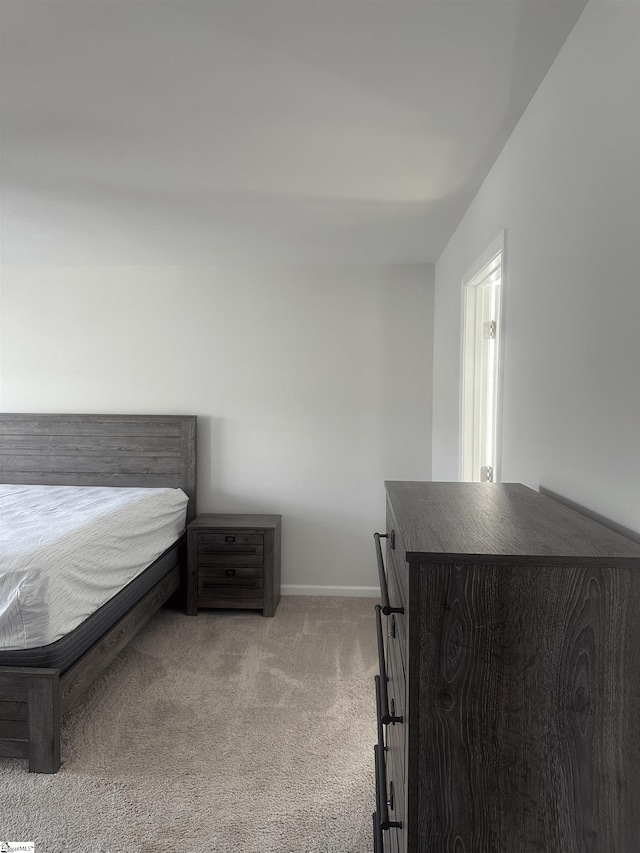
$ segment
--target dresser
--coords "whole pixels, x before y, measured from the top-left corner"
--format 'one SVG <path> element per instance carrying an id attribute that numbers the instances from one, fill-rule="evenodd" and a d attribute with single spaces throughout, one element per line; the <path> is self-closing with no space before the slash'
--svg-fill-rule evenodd
<path id="1" fill-rule="evenodd" d="M 387 482 L 387 532 L 375 535 L 382 603 L 375 608 L 380 673 L 375 678 L 378 742 L 374 749 L 376 800 L 373 827 L 375 853 L 638 853 L 640 849 L 640 545 L 552 499 L 518 484 Z"/>
<path id="2" fill-rule="evenodd" d="M 280 597 L 281 516 L 256 514 L 202 514 L 187 526 L 187 613 L 194 616 L 199 608 L 227 608 L 260 609 L 264 616 L 274 616 Z"/>

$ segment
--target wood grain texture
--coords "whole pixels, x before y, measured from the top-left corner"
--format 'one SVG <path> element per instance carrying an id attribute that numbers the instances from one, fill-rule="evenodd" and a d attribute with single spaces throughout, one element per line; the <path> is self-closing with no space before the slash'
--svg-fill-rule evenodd
<path id="1" fill-rule="evenodd" d="M 640 603 L 629 569 L 616 572 L 570 567 L 561 573 L 555 568 L 425 564 L 420 572 L 420 629 L 439 642 L 421 644 L 417 669 L 417 707 L 434 709 L 432 714 L 421 713 L 418 777 L 429 781 L 419 788 L 422 833 L 418 835 L 418 849 L 451 849 L 455 837 L 460 850 L 499 853 L 533 849 L 603 851 L 623 849 L 621 834 L 625 821 L 637 820 L 640 789 L 639 767 L 622 750 L 628 737 L 640 737 L 640 729 L 631 711 L 638 699 L 638 674 L 632 671 L 624 652 L 636 630 L 629 616 Z M 626 794 L 635 790 L 635 803 Z M 618 788 L 624 779 L 625 794 Z"/>
<path id="2" fill-rule="evenodd" d="M 404 574 L 408 584 L 406 621 L 394 625 L 401 642 L 389 640 L 387 666 L 396 680 L 400 676 L 402 641 L 409 648 L 403 675 L 407 709 L 404 750 L 406 820 L 398 838 L 401 853 L 636 853 L 640 848 L 640 713 L 640 547 L 591 520 L 567 516 L 561 506 L 521 487 L 470 489 L 467 503 L 463 484 L 410 484 L 405 491 L 396 483 L 389 490 L 388 526 L 396 528 L 396 553 L 388 560 L 389 574 Z M 486 542 L 500 547 L 498 555 L 476 554 L 480 525 L 486 525 Z M 433 504 L 435 494 L 445 505 L 423 530 L 425 507 Z M 446 542 L 455 549 L 448 557 L 440 550 Z M 397 754 L 398 735 L 392 732 L 391 743 Z M 527 545 L 535 546 L 537 554 L 525 554 Z M 489 507 L 482 510 L 482 493 Z M 421 496 L 418 509 L 411 503 Z"/>
<path id="3" fill-rule="evenodd" d="M 27 712 L 26 697 L 25 700 L 20 702 L 12 701 L 0 701 L 0 720 L 27 720 Z"/>
<path id="4" fill-rule="evenodd" d="M 0 754 L 4 757 L 22 759 L 29 759 L 29 743 L 28 739 L 17 739 L 10 737 L 0 737 Z"/>

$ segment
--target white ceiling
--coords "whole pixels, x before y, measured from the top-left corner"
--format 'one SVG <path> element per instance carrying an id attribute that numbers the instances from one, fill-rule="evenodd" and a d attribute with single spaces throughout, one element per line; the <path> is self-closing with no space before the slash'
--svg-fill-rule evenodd
<path id="1" fill-rule="evenodd" d="M 0 0 L 1 28 L 2 256 L 5 264 L 164 263 L 358 263 L 435 262 L 584 7 L 586 0 L 193 0 Z"/>

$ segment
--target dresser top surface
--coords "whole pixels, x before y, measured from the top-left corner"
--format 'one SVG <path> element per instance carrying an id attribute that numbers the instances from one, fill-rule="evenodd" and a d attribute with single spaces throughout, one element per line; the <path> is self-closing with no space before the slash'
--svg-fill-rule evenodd
<path id="1" fill-rule="evenodd" d="M 530 557 L 568 557 L 607 562 L 613 559 L 640 567 L 640 545 L 557 501 L 520 484 L 458 483 L 406 481 L 390 481 L 385 484 L 388 502 L 409 561 L 419 561 L 441 555 L 477 556 L 483 558 L 494 556 Z"/>

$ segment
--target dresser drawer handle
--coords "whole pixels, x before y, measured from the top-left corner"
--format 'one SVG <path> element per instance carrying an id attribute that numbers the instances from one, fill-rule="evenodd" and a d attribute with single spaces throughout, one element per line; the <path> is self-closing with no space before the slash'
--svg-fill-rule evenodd
<path id="1" fill-rule="evenodd" d="M 225 536 L 225 542 L 228 543 L 235 543 L 236 539 L 236 536 L 232 535 L 228 535 L 230 536 Z"/>
<path id="2" fill-rule="evenodd" d="M 403 716 L 395 716 L 394 712 L 389 710 L 386 667 L 382 627 L 382 609 L 380 605 L 375 605 L 376 619 L 378 654 L 380 678 L 380 701 L 378 711 L 380 715 L 381 722 L 385 725 L 399 723 L 403 722 Z"/>
<path id="3" fill-rule="evenodd" d="M 380 585 L 382 602 L 382 611 L 385 615 L 389 615 L 393 613 L 404 613 L 404 607 L 392 607 L 389 601 L 388 588 L 382 553 L 381 543 L 380 542 L 381 538 L 390 538 L 388 534 L 383 534 L 375 533 L 374 538 L 376 545 L 376 550 Z"/>
<path id="4" fill-rule="evenodd" d="M 235 577 L 236 573 L 236 571 L 237 570 L 228 568 L 229 569 L 225 569 L 225 577 L 232 578 L 230 577 Z"/>

